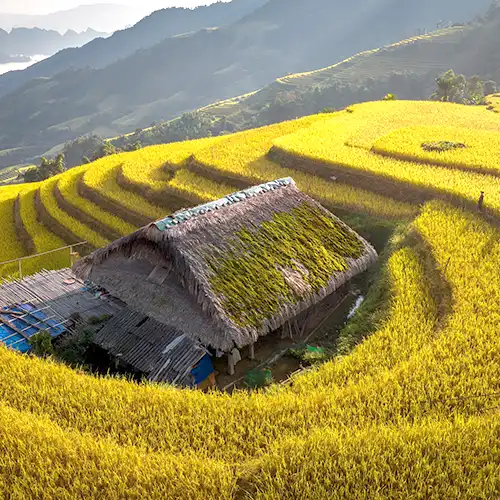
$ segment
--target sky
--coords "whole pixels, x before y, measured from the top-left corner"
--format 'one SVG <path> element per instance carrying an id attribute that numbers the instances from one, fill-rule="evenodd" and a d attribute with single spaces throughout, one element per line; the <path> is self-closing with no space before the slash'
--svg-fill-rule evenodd
<path id="1" fill-rule="evenodd" d="M 0 13 L 39 14 L 45 14 L 61 10 L 65 10 L 73 8 L 83 4 L 112 3 L 126 5 L 144 10 L 148 9 L 155 10 L 167 7 L 177 6 L 188 7 L 194 7 L 198 5 L 210 3 L 215 0 L 41 0 L 0 0 Z"/>

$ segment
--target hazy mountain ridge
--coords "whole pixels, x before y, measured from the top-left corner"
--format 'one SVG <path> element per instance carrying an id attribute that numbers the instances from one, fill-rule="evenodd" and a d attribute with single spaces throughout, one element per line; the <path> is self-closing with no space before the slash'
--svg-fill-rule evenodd
<path id="1" fill-rule="evenodd" d="M 135 23 L 148 13 L 142 8 L 136 8 L 123 5 L 102 3 L 101 4 L 85 5 L 44 15 L 32 15 L 22 14 L 0 13 L 0 28 L 7 30 L 17 27 L 38 28 L 50 30 L 54 30 L 64 33 L 69 29 L 74 31 L 81 32 L 91 28 L 98 31 L 110 33 Z"/>
<path id="2" fill-rule="evenodd" d="M 108 135 L 147 125 L 154 120 L 167 119 L 188 110 L 253 90 L 287 73 L 315 69 L 365 49 L 384 45 L 410 36 L 423 27 L 436 25 L 446 15 L 453 13 L 452 21 L 474 16 L 481 7 L 487 8 L 490 0 L 484 0 L 473 6 L 467 1 L 442 0 L 438 2 L 427 0 L 417 7 L 411 2 L 357 0 L 348 4 L 323 0 L 272 0 L 265 5 L 231 25 L 171 38 L 103 68 L 65 71 L 53 77 L 35 80 L 0 100 L 0 144 L 2 148 L 37 144 L 46 149 L 53 145 L 92 131 Z"/>
<path id="3" fill-rule="evenodd" d="M 79 33 L 75 31 L 69 30 L 62 34 L 54 30 L 46 30 L 38 28 L 14 28 L 10 33 L 4 30 L 0 29 L 0 53 L 12 56 L 20 55 L 29 56 L 39 54 L 53 54 L 58 51 L 70 47 L 78 47 L 87 43 L 98 37 L 105 37 L 107 34 L 88 29 L 83 32 Z"/>
<path id="4" fill-rule="evenodd" d="M 68 49 L 21 72 L 14 72 L 0 77 L 0 96 L 13 91 L 31 79 L 41 77 L 49 77 L 71 68 L 103 68 L 112 63 L 132 55 L 138 50 L 149 48 L 171 36 L 199 30 L 206 27 L 219 26 L 229 24 L 239 19 L 264 4 L 268 0 L 234 0 L 229 3 L 221 2 L 193 9 L 175 8 L 162 9 L 151 14 L 140 21 L 132 27 L 117 32 L 105 39 L 96 39 L 84 46 L 77 49 Z"/>

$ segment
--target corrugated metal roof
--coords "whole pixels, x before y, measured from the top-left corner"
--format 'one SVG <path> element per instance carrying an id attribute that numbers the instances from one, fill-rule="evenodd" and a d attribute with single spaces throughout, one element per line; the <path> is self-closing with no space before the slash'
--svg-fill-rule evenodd
<path id="1" fill-rule="evenodd" d="M 117 357 L 146 375 L 149 380 L 157 382 L 167 382 L 178 385 L 193 386 L 194 380 L 190 373 L 192 369 L 203 357 L 206 353 L 204 348 L 190 339 L 181 331 L 170 325 L 162 323 L 130 309 L 126 309 L 113 317 L 96 335 L 94 342 L 107 351 L 113 356 Z"/>
<path id="2" fill-rule="evenodd" d="M 47 307 L 62 320 L 67 319 L 73 313 L 77 312 L 85 319 L 94 316 L 101 316 L 105 314 L 113 314 L 125 306 L 114 299 L 103 300 L 99 293 L 81 280 L 76 278 L 70 268 L 53 271 L 44 271 L 20 280 L 4 282 L 0 285 L 0 308 L 8 307 L 14 304 L 25 303 L 30 303 L 36 306 Z"/>

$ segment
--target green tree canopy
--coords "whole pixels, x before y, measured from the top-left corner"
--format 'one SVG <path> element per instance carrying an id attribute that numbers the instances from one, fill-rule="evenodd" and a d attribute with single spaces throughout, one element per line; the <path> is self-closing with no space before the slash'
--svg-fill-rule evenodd
<path id="1" fill-rule="evenodd" d="M 60 154 L 54 159 L 48 159 L 44 157 L 41 158 L 41 162 L 39 167 L 33 167 L 27 170 L 24 174 L 24 180 L 27 182 L 37 182 L 45 180 L 56 175 L 65 171 L 65 158 L 64 154 Z"/>
<path id="2" fill-rule="evenodd" d="M 36 355 L 41 357 L 45 357 L 53 354 L 54 352 L 51 336 L 49 332 L 45 330 L 43 330 L 38 333 L 32 336 L 29 340 L 32 350 L 31 352 Z"/>
<path id="3" fill-rule="evenodd" d="M 479 76 L 473 76 L 468 79 L 462 74 L 457 75 L 453 70 L 449 70 L 436 78 L 436 89 L 430 99 L 445 102 L 453 102 L 463 104 L 479 105 L 484 104 L 485 92 L 485 85 Z"/>

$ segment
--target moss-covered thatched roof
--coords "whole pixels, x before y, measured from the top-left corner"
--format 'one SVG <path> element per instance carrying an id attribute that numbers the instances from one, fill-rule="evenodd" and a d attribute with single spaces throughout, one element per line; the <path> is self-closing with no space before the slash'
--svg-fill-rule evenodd
<path id="1" fill-rule="evenodd" d="M 206 318 L 206 328 L 198 322 L 196 326 L 187 317 L 184 331 L 203 343 L 226 351 L 235 346 L 242 347 L 273 331 L 335 290 L 355 275 L 367 269 L 378 258 L 375 250 L 350 228 L 315 201 L 300 191 L 291 178 L 287 178 L 236 193 L 216 202 L 178 213 L 152 224 L 93 253 L 76 264 L 75 271 L 79 277 L 95 279 L 104 286 L 113 281 L 113 292 L 119 296 L 122 288 L 130 304 L 130 273 L 116 270 L 112 280 L 106 278 L 112 259 L 125 259 L 129 262 L 147 262 L 156 267 L 156 275 L 163 275 L 165 308 L 173 300 L 171 280 L 181 284 L 192 302 L 198 304 L 198 313 Z M 147 314 L 155 295 L 162 294 L 163 287 L 157 284 L 152 292 L 140 292 L 130 305 Z"/>

